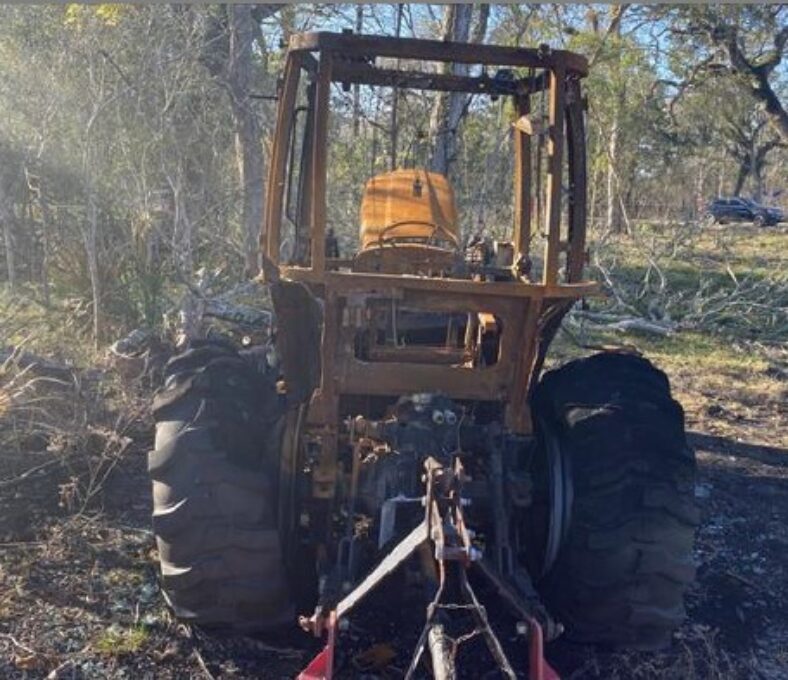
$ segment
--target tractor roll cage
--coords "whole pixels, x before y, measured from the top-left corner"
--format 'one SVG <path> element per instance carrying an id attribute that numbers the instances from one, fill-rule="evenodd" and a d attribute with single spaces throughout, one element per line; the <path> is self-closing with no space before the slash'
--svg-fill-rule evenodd
<path id="1" fill-rule="evenodd" d="M 530 49 L 426 40 L 318 32 L 291 36 L 279 98 L 279 107 L 271 162 L 261 247 L 267 259 L 279 267 L 281 279 L 304 283 L 324 302 L 321 378 L 309 408 L 309 423 L 324 428 L 323 453 L 330 470 L 334 465 L 340 396 L 358 394 L 398 395 L 437 390 L 457 399 L 497 401 L 506 405 L 506 425 L 514 432 L 529 434 L 532 430 L 527 400 L 533 376 L 538 373 L 548 344 L 562 317 L 576 299 L 595 291 L 595 284 L 581 281 L 585 255 L 586 187 L 584 107 L 579 80 L 587 74 L 587 62 L 581 55 L 547 48 Z M 376 85 L 512 97 L 518 119 L 514 127 L 514 203 L 513 246 L 515 263 L 529 262 L 532 235 L 539 226 L 532 224 L 532 138 L 543 134 L 547 147 L 545 219 L 542 226 L 545 243 L 541 282 L 528 280 L 522 267 L 510 282 L 486 282 L 463 279 L 348 272 L 347 261 L 326 256 L 326 195 L 329 111 L 331 83 Z M 500 319 L 502 329 L 498 362 L 491 366 L 446 365 L 445 351 L 430 362 L 428 348 L 405 347 L 382 362 L 363 361 L 354 355 L 354 342 L 365 308 L 393 301 L 431 312 L 487 312 Z M 306 73 L 309 101 L 300 168 L 301 199 L 297 207 L 299 224 L 308 230 L 305 261 L 297 266 L 280 262 L 283 215 L 287 194 L 290 139 L 295 133 L 300 74 Z M 506 78 L 432 73 L 390 67 L 399 59 L 512 67 Z M 547 118 L 530 124 L 530 97 L 537 92 L 547 97 Z M 567 205 L 566 227 L 562 236 L 562 201 Z M 290 323 L 299 315 L 289 313 Z"/>
<path id="2" fill-rule="evenodd" d="M 531 49 L 414 39 L 315 32 L 291 37 L 280 95 L 280 102 L 268 189 L 268 204 L 260 243 L 268 258 L 279 265 L 283 200 L 290 137 L 295 122 L 293 113 L 300 70 L 304 70 L 316 79 L 315 99 L 309 139 L 312 148 L 306 151 L 308 198 L 303 217 L 310 226 L 311 243 L 321 245 L 313 249 L 309 269 L 316 275 L 304 277 L 315 281 L 326 268 L 333 269 L 325 254 L 327 139 L 330 83 L 380 85 L 405 88 L 514 96 L 519 115 L 528 116 L 530 94 L 547 89 L 549 96 L 548 130 L 548 159 L 545 266 L 542 279 L 545 286 L 558 283 L 559 254 L 566 251 L 568 260 L 567 282 L 576 282 L 580 278 L 584 254 L 586 207 L 586 178 L 583 109 L 579 80 L 587 74 L 587 62 L 584 57 L 567 51 L 545 48 Z M 515 216 L 514 233 L 515 259 L 528 257 L 531 238 L 531 135 L 517 126 L 515 132 Z M 538 76 L 502 81 L 485 75 L 473 77 L 376 67 L 373 63 L 377 57 L 543 69 Z M 566 132 L 566 151 L 569 168 L 569 233 L 572 243 L 562 241 L 560 233 L 561 209 L 561 178 L 564 157 L 564 128 Z"/>

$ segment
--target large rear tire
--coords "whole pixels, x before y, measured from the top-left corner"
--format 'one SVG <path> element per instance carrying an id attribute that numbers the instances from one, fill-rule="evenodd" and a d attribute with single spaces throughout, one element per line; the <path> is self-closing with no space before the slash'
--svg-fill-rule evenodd
<path id="1" fill-rule="evenodd" d="M 558 469 L 565 478 L 561 482 L 559 503 L 554 504 L 565 517 L 565 527 L 550 527 L 561 538 L 556 559 L 536 585 L 548 607 L 566 626 L 568 637 L 574 641 L 640 649 L 655 649 L 665 646 L 686 615 L 682 596 L 696 574 L 691 553 L 699 514 L 694 500 L 695 458 L 686 441 L 682 408 L 671 396 L 667 377 L 646 360 L 633 355 L 605 353 L 572 362 L 546 374 L 534 392 L 533 409 L 544 456 L 559 454 L 565 459 Z"/>
<path id="2" fill-rule="evenodd" d="M 149 471 L 153 485 L 153 525 L 159 552 L 163 593 L 178 618 L 198 624 L 247 631 L 268 629 L 293 621 L 275 516 L 275 468 L 280 446 L 282 408 L 276 391 L 275 378 L 263 359 L 242 355 L 229 344 L 215 341 L 194 342 L 185 352 L 169 361 L 164 372 L 165 383 L 155 396 L 153 411 L 156 423 L 155 449 L 149 454 Z"/>

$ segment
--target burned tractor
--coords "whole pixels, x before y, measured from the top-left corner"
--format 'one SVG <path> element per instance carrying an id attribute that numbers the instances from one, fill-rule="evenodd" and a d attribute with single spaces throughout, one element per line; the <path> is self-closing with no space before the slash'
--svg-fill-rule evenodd
<path id="1" fill-rule="evenodd" d="M 164 594 L 178 617 L 203 625 L 258 630 L 296 623 L 329 641 L 302 678 L 331 678 L 340 624 L 386 577 L 401 569 L 413 571 L 424 584 L 426 619 L 406 676 L 430 669 L 435 677 L 453 678 L 456 641 L 466 634 L 454 618 L 458 613 L 487 644 L 492 660 L 508 678 L 516 675 L 473 586 L 483 582 L 515 616 L 528 639 L 530 678 L 557 677 L 542 656 L 542 643 L 563 633 L 577 641 L 641 648 L 664 646 L 684 617 L 683 592 L 694 577 L 691 552 L 697 513 L 693 498 L 695 462 L 685 438 L 683 415 L 664 374 L 638 355 L 610 352 L 572 361 L 540 377 L 548 348 L 567 310 L 598 287 L 583 278 L 586 250 L 585 100 L 580 86 L 588 68 L 584 57 L 568 52 L 332 33 L 311 33 L 292 37 L 281 82 L 261 247 L 264 279 L 274 307 L 273 345 L 241 350 L 229 342 L 192 340 L 167 366 L 165 384 L 155 397 L 156 446 L 149 459 Z M 415 164 L 370 175 L 359 204 L 358 244 L 342 257 L 327 217 L 330 120 L 333 86 L 349 89 L 356 84 L 497 98 L 511 119 L 512 224 L 507 239 L 468 239 L 448 177 Z M 434 66 L 447 62 L 472 65 L 460 75 Z"/>

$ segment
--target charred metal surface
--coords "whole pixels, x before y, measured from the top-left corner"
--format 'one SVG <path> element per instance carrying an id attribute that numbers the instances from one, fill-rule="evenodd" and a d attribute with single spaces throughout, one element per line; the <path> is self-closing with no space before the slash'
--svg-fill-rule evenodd
<path id="1" fill-rule="evenodd" d="M 279 281 L 271 284 L 271 292 L 276 318 L 275 340 L 286 383 L 288 401 L 292 404 L 300 404 L 309 400 L 316 387 L 320 384 L 321 364 L 320 344 L 322 324 L 322 313 L 317 300 L 303 284 L 287 281 Z"/>
<path id="2" fill-rule="evenodd" d="M 266 280 L 272 284 L 285 393 L 291 406 L 281 467 L 278 522 L 288 544 L 294 534 L 313 548 L 321 586 L 317 611 L 300 623 L 316 635 L 328 634 L 328 644 L 302 678 L 331 678 L 338 625 L 388 576 L 398 569 L 415 570 L 432 587 L 423 630 L 405 677 L 412 677 L 428 650 L 435 678 L 454 678 L 457 647 L 474 636 L 483 639 L 497 666 L 506 677 L 516 677 L 466 571 L 474 567 L 523 624 L 530 650 L 532 678 L 555 678 L 542 655 L 543 630 L 550 640 L 562 630 L 540 602 L 519 557 L 523 549 L 512 518 L 527 513 L 532 502 L 529 469 L 534 442 L 529 398 L 549 344 L 564 315 L 578 299 L 595 293 L 597 285 L 584 281 L 586 201 L 584 106 L 580 80 L 588 72 L 585 58 L 569 52 L 347 34 L 309 33 L 291 37 L 280 94 L 261 244 Z M 514 222 L 510 240 L 476 239 L 462 247 L 459 225 L 433 224 L 413 212 L 424 209 L 424 182 L 407 179 L 394 197 L 392 177 L 407 176 L 398 170 L 364 188 L 378 193 L 366 212 L 368 237 L 357 254 L 339 253 L 327 222 L 328 141 L 332 83 L 464 93 L 512 100 Z M 464 75 L 436 73 L 434 61 L 481 65 Z M 541 272 L 533 252 L 532 238 L 540 232 L 546 244 Z M 440 177 L 445 210 L 454 215 L 449 180 Z M 395 212 L 379 225 L 374 200 L 381 200 Z M 474 538 L 474 527 L 484 533 L 485 556 Z M 472 625 L 466 630 L 457 624 L 459 611 Z"/>
<path id="3" fill-rule="evenodd" d="M 433 91 L 448 91 L 499 96 L 522 94 L 530 91 L 531 85 L 528 81 L 499 78 L 488 76 L 473 77 L 411 71 L 405 72 L 374 67 L 368 64 L 353 62 L 343 62 L 335 69 L 334 80 L 365 84 Z"/>
<path id="4" fill-rule="evenodd" d="M 431 61 L 550 68 L 561 65 L 571 72 L 584 77 L 588 73 L 588 62 L 582 55 L 562 50 L 545 49 L 541 47 L 532 49 L 491 45 L 470 44 L 447 41 L 401 38 L 367 35 L 342 34 L 326 32 L 311 32 L 292 36 L 289 45 L 291 52 L 305 51 L 312 52 L 333 51 L 349 57 L 373 58 L 377 56 Z"/>
<path id="5" fill-rule="evenodd" d="M 584 144 L 585 140 L 584 105 L 579 80 L 570 78 L 567 88 L 567 112 L 566 117 L 568 166 L 570 170 L 570 178 L 568 212 L 568 226 L 567 280 L 573 282 L 581 280 L 586 258 L 585 244 L 586 240 L 587 197 L 586 193 L 587 179 L 587 169 Z"/>

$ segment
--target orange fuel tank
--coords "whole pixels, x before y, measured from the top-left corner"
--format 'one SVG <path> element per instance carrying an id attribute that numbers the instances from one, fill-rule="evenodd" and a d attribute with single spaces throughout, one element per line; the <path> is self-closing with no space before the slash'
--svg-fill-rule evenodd
<path id="1" fill-rule="evenodd" d="M 459 241 L 457 215 L 453 190 L 447 178 L 441 174 L 421 169 L 400 169 L 375 176 L 367 182 L 362 199 L 360 213 L 360 237 L 362 249 L 382 245 L 387 241 L 443 243 L 456 248 Z"/>

